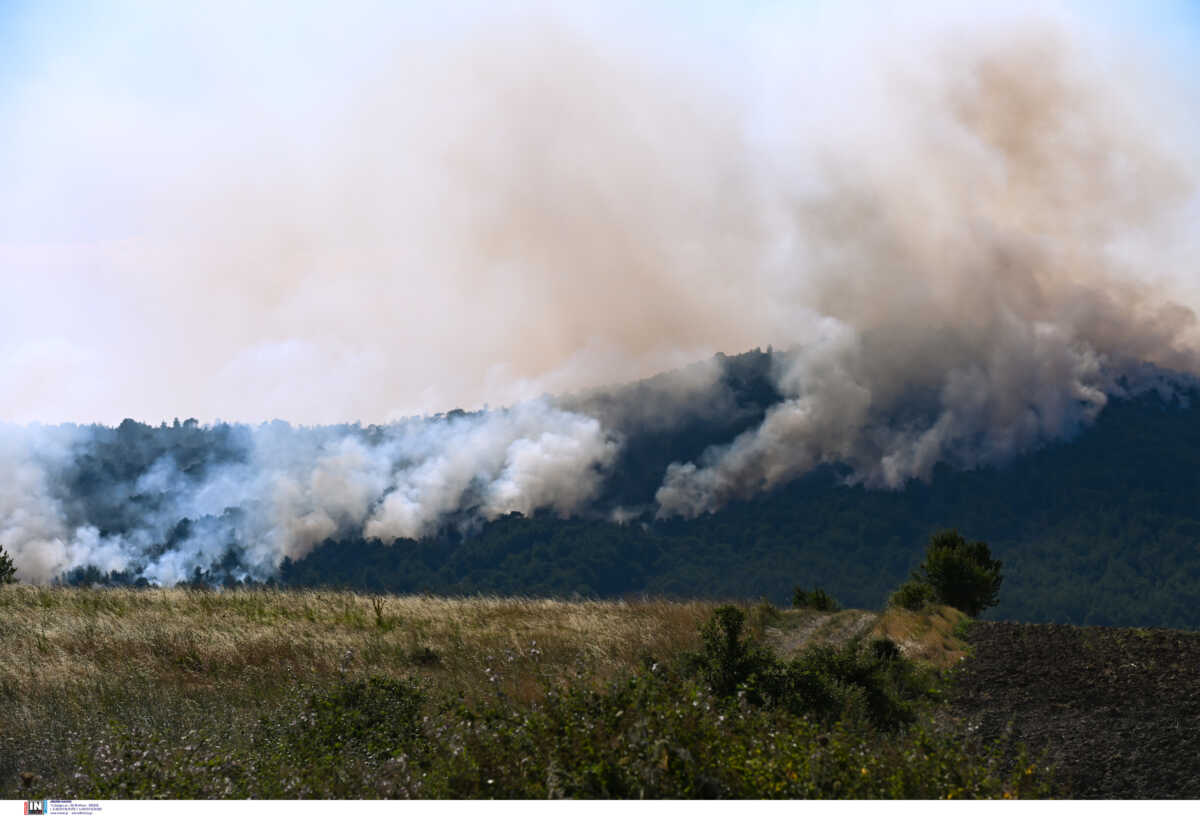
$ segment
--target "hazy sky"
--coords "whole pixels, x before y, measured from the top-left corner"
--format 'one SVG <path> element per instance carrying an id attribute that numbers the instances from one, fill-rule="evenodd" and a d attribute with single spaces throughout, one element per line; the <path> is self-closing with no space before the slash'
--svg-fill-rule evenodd
<path id="1" fill-rule="evenodd" d="M 1139 277 L 1194 305 L 1197 242 L 1177 234 L 1199 210 L 1190 180 L 1197 156 L 1200 14 L 1193 2 L 1101 4 L 958 9 L 909 3 L 664 3 L 649 9 L 603 3 L 455 3 L 435 14 L 427 4 L 374 2 L 175 3 L 0 0 L 0 420 L 23 422 L 282 418 L 297 422 L 376 421 L 634 378 L 720 351 L 806 342 L 822 334 L 825 311 L 809 296 L 809 263 L 794 210 L 828 184 L 827 169 L 907 161 L 892 132 L 922 112 L 906 102 L 953 64 L 953 45 L 1034 20 L 1064 33 L 1080 76 L 1121 79 L 1112 97 L 1144 117 L 1131 119 L 1174 167 L 1173 238 L 1153 253 L 1121 234 L 1112 240 Z"/>

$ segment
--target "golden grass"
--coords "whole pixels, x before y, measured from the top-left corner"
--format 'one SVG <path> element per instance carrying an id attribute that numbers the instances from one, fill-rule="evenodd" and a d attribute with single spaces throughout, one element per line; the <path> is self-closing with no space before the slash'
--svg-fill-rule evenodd
<path id="1" fill-rule="evenodd" d="M 262 718 L 281 723 L 302 710 L 315 691 L 369 675 L 415 677 L 432 700 L 487 704 L 503 696 L 527 704 L 563 683 L 599 685 L 637 669 L 646 658 L 668 661 L 700 646 L 699 631 L 718 604 L 712 602 L 634 601 L 569 601 L 484 597 L 464 599 L 375 595 L 330 591 L 45 588 L 0 585 L 0 790 L 16 795 L 18 772 L 34 771 L 45 779 L 74 779 L 80 754 L 92 741 L 128 732 L 132 745 L 156 738 L 167 745 L 186 744 L 199 732 L 246 750 Z M 945 667 L 964 653 L 952 634 L 962 615 L 952 610 L 817 613 L 806 610 L 781 610 L 747 604 L 747 630 L 787 657 L 809 642 L 837 642 L 873 631 L 897 639 L 907 655 Z"/>
<path id="2" fill-rule="evenodd" d="M 429 676 L 464 688 L 502 682 L 524 697 L 538 682 L 585 675 L 601 682 L 636 664 L 645 655 L 664 657 L 698 645 L 698 629 L 714 608 L 714 603 L 657 601 L 571 602 L 514 598 L 453 599 L 409 596 L 373 596 L 349 592 L 240 590 L 215 592 L 174 589 L 129 589 L 42 588 L 17 585 L 0 588 L 0 689 L 18 697 L 79 689 L 124 678 L 156 685 L 215 688 L 251 676 L 256 685 L 308 681 L 359 671 Z"/>
<path id="3" fill-rule="evenodd" d="M 699 630 L 717 604 L 711 602 L 635 601 L 567 601 L 487 597 L 460 599 L 321 591 L 44 588 L 16 585 L 0 587 L 0 733 L 37 733 L 57 721 L 67 741 L 69 729 L 88 727 L 101 712 L 121 712 L 122 719 L 176 719 L 192 708 L 196 717 L 248 716 L 346 676 L 380 675 L 419 677 L 423 686 L 471 701 L 501 693 L 528 703 L 562 682 L 600 684 L 637 668 L 647 658 L 663 660 L 699 647 Z M 832 614 L 748 607 L 750 627 L 786 659 L 810 643 L 837 643 L 858 635 L 886 635 L 896 641 L 907 656 L 941 667 L 953 666 L 967 651 L 953 633 L 963 614 L 945 607 L 914 613 L 893 608 L 881 613 L 848 610 Z"/>
<path id="4" fill-rule="evenodd" d="M 923 611 L 915 612 L 901 608 L 891 607 L 881 614 L 872 630 L 873 636 L 887 636 L 897 643 L 906 657 L 930 664 L 941 669 L 952 667 L 968 655 L 969 646 L 955 635 L 956 627 L 968 618 L 963 612 L 948 606 L 927 606 Z"/>

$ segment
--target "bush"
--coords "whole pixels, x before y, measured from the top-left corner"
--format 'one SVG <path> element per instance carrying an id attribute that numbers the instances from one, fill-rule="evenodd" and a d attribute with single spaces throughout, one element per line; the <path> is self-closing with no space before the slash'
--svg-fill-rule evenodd
<path id="1" fill-rule="evenodd" d="M 15 576 L 16 570 L 11 558 L 4 549 L 0 546 L 0 584 L 7 584 L 16 583 L 16 578 Z"/>
<path id="2" fill-rule="evenodd" d="M 731 604 L 716 608 L 710 620 L 701 627 L 702 652 L 699 657 L 699 666 L 704 679 L 717 696 L 725 697 L 734 694 L 740 686 L 756 675 L 770 668 L 774 661 L 774 657 L 742 634 L 745 618 L 741 610 Z"/>
<path id="3" fill-rule="evenodd" d="M 423 696 L 418 686 L 411 682 L 384 677 L 371 677 L 366 680 L 344 681 L 333 689 L 313 695 L 308 702 L 301 742 L 319 754 L 329 751 L 356 750 L 371 756 L 394 756 L 402 753 L 419 740 Z"/>
<path id="4" fill-rule="evenodd" d="M 864 649 L 861 640 L 855 639 L 839 647 L 824 644 L 812 646 L 767 678 L 772 703 L 784 707 L 797 716 L 811 717 L 828 726 L 841 720 L 865 720 L 879 730 L 893 730 L 916 719 L 913 702 L 932 693 L 930 680 L 900 655 L 898 647 L 890 640 L 881 637 Z"/>
<path id="5" fill-rule="evenodd" d="M 874 640 L 867 649 L 858 638 L 842 646 L 812 645 L 788 663 L 742 635 L 744 616 L 736 606 L 722 606 L 700 630 L 704 648 L 696 660 L 702 678 L 717 698 L 729 698 L 737 692 L 750 704 L 786 710 L 795 716 L 810 717 L 828 726 L 844 718 L 869 721 L 876 728 L 890 730 L 913 720 L 912 701 L 929 694 L 929 682 L 910 662 L 904 659 L 895 643 L 885 637 Z"/>
<path id="6" fill-rule="evenodd" d="M 839 610 L 840 606 L 834 598 L 822 589 L 816 588 L 810 592 L 797 585 L 794 590 L 793 599 L 793 607 L 798 608 L 806 608 L 826 612 L 834 612 Z"/>
<path id="7" fill-rule="evenodd" d="M 749 633 L 757 637 L 765 633 L 768 626 L 778 623 L 782 617 L 780 611 L 771 603 L 764 599 L 749 608 L 746 618 L 746 626 Z"/>
<path id="8" fill-rule="evenodd" d="M 1002 562 L 992 559 L 988 545 L 981 541 L 968 543 L 956 530 L 946 530 L 931 536 L 924 560 L 913 577 L 930 585 L 938 601 L 959 609 L 972 617 L 978 616 L 983 610 L 996 604 L 1002 577 L 1000 573 Z"/>
<path id="9" fill-rule="evenodd" d="M 899 607 L 913 611 L 920 611 L 926 604 L 936 600 L 937 594 L 932 586 L 927 582 L 913 578 L 901 585 L 890 597 L 888 603 L 892 606 Z"/>
<path id="10" fill-rule="evenodd" d="M 1025 766 L 1002 778 L 994 755 L 967 745 L 923 723 L 881 734 L 862 719 L 839 717 L 843 701 L 856 710 L 866 710 L 869 695 L 860 687 L 839 688 L 832 680 L 825 685 L 835 697 L 836 714 L 822 720 L 778 706 L 759 706 L 716 696 L 662 665 L 596 689 L 574 685 L 552 693 L 531 713 L 513 708 L 510 702 L 468 720 L 465 711 L 456 716 L 420 773 L 406 773 L 396 794 L 418 798 L 600 798 L 604 799 L 685 798 L 901 798 L 918 799 L 1047 794 L 1042 774 L 1025 774 Z M 851 663 L 870 660 L 859 654 Z"/>

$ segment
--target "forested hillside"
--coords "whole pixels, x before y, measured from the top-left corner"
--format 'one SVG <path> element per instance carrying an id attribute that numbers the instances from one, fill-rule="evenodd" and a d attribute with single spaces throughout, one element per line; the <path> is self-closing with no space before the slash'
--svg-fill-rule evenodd
<path id="1" fill-rule="evenodd" d="M 1200 391 L 1193 379 L 1150 367 L 1129 369 L 1136 382 L 1116 381 L 1097 420 L 1023 455 L 967 470 L 939 463 L 928 481 L 911 479 L 895 490 L 853 484 L 854 470 L 824 464 L 797 479 L 693 518 L 665 514 L 656 494 L 671 463 L 700 462 L 760 425 L 782 398 L 774 383 L 789 356 L 767 349 L 713 360 L 632 384 L 557 398 L 538 411 L 600 423 L 612 452 L 604 467 L 576 474 L 593 482 L 586 504 L 502 513 L 485 505 L 508 476 L 486 486 L 465 470 L 462 491 L 443 512 L 426 491 L 427 531 L 413 536 L 372 534 L 372 519 L 396 497 L 438 482 L 450 471 L 412 469 L 406 486 L 369 498 L 389 469 L 410 468 L 411 440 L 438 439 L 437 467 L 511 416 L 457 411 L 389 426 L 201 426 L 194 421 L 154 427 L 128 420 L 116 428 L 51 428 L 42 458 L 61 448 L 48 494 L 28 512 L 55 508 L 63 526 L 74 527 L 75 566 L 56 577 L 65 583 L 172 584 L 185 579 L 210 584 L 269 581 L 299 587 L 330 586 L 403 592 L 611 597 L 646 594 L 680 597 L 789 599 L 794 585 L 823 586 L 848 605 L 877 608 L 914 567 L 930 533 L 949 526 L 988 543 L 1004 564 L 1005 583 L 990 617 L 1083 624 L 1200 627 L 1200 418 Z M 913 393 L 893 425 L 917 422 L 936 395 Z M 559 496 L 557 483 L 541 479 L 543 493 Z M 127 567 L 112 568 L 114 550 Z"/>
<path id="2" fill-rule="evenodd" d="M 284 562 L 279 580 L 293 586 L 335 585 L 404 592 L 615 596 L 646 593 L 690 597 L 763 597 L 786 603 L 795 584 L 822 585 L 848 605 L 877 607 L 915 565 L 930 532 L 948 526 L 988 541 L 1005 566 L 999 605 L 985 617 L 1095 624 L 1200 628 L 1200 482 L 1200 415 L 1194 390 L 1149 390 L 1134 398 L 1111 400 L 1095 423 L 1074 439 L 1053 444 L 1002 466 L 960 472 L 940 465 L 929 483 L 911 482 L 902 491 L 874 490 L 840 484 L 837 473 L 826 467 L 769 494 L 693 519 L 655 520 L 650 512 L 619 525 L 605 520 L 512 515 L 492 521 L 471 535 L 452 532 L 420 541 L 328 540 L 299 562 Z M 627 444 L 628 480 L 609 487 L 610 495 L 641 496 L 657 479 L 647 474 L 692 438 L 691 447 L 702 447 L 700 419 L 691 426 L 632 439 Z M 762 360 L 734 358 L 749 371 Z M 746 399 L 746 415 L 760 403 Z"/>

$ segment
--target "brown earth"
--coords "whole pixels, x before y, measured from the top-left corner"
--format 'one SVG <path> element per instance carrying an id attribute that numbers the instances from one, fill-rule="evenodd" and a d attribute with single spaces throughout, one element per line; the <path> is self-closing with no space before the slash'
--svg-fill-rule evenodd
<path id="1" fill-rule="evenodd" d="M 956 669 L 949 710 L 960 725 L 987 743 L 1000 740 L 1012 757 L 1019 742 L 1054 766 L 1061 794 L 1074 798 L 1200 798 L 1200 632 L 990 622 L 976 622 L 966 636 L 974 653 Z"/>

